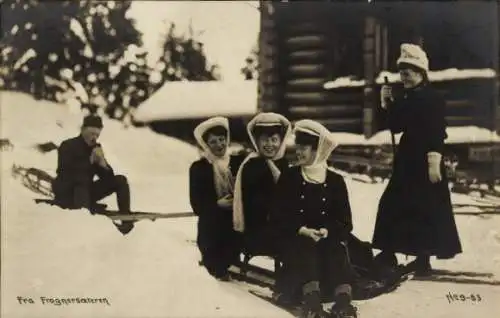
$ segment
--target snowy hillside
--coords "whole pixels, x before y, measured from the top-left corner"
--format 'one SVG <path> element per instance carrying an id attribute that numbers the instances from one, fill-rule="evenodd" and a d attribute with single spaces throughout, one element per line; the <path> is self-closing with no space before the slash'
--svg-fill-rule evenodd
<path id="1" fill-rule="evenodd" d="M 9 138 L 14 145 L 14 150 L 1 152 L 1 192 L 2 260 L 1 317 L 11 318 L 26 317 L 290 317 L 290 315 L 247 293 L 248 285 L 241 283 L 222 283 L 213 279 L 198 265 L 199 253 L 191 242 L 196 236 L 196 218 L 188 218 L 138 222 L 134 230 L 126 236 L 121 235 L 108 219 L 102 216 L 93 216 L 83 211 L 70 211 L 44 205 L 36 206 L 32 199 L 40 197 L 24 188 L 19 181 L 11 177 L 10 169 L 13 163 L 42 169 L 54 174 L 56 153 L 40 154 L 32 146 L 50 140 L 57 144 L 62 140 L 77 134 L 82 116 L 72 114 L 63 106 L 45 102 L 36 102 L 29 96 L 2 92 L 0 96 L 1 138 Z M 449 275 L 439 281 L 410 281 L 395 292 L 372 300 L 357 302 L 361 317 L 379 318 L 394 317 L 493 317 L 493 312 L 499 312 L 500 282 L 500 218 L 494 215 L 487 217 L 456 215 L 464 252 L 454 260 L 434 262 L 436 268 L 449 271 Z M 147 129 L 125 129 L 117 122 L 105 121 L 102 142 L 106 155 L 118 172 L 126 174 L 130 178 L 133 209 L 165 213 L 189 211 L 187 175 L 189 164 L 198 157 L 196 149 L 179 141 L 153 133 Z M 353 210 L 355 234 L 365 240 L 370 240 L 378 201 L 385 186 L 360 183 L 346 178 Z M 110 305 L 100 304 L 41 305 L 40 297 L 55 298 L 91 297 L 108 299 Z M 450 304 L 446 297 L 448 293 L 481 295 L 482 302 L 460 301 Z M 32 298 L 35 304 L 19 304 L 18 297 Z M 465 196 L 454 196 L 454 201 L 473 202 Z M 114 196 L 106 202 L 114 205 Z"/>

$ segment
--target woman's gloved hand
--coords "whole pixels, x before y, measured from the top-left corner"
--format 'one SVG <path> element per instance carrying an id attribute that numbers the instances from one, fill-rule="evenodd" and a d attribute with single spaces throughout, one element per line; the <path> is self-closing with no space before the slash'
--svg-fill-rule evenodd
<path id="1" fill-rule="evenodd" d="M 322 238 L 322 234 L 318 230 L 310 228 L 304 226 L 299 229 L 299 234 L 304 236 L 312 238 L 315 242 L 317 242 Z"/>
<path id="2" fill-rule="evenodd" d="M 217 203 L 219 207 L 224 208 L 232 208 L 233 204 L 233 199 L 232 195 L 227 195 L 222 198 L 218 199 Z"/>
<path id="3" fill-rule="evenodd" d="M 324 228 L 321 228 L 319 231 L 320 234 L 322 238 L 327 238 L 328 236 L 328 229 Z"/>
<path id="4" fill-rule="evenodd" d="M 436 183 L 441 181 L 442 180 L 441 169 L 441 154 L 436 152 L 430 152 L 427 154 L 428 160 L 428 169 L 429 179 L 431 183 Z"/>

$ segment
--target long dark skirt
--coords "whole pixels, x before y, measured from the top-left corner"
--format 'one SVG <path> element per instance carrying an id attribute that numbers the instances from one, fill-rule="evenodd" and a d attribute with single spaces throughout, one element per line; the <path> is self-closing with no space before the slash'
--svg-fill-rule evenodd
<path id="1" fill-rule="evenodd" d="M 198 224 L 198 229 L 197 244 L 201 254 L 203 264 L 209 273 L 215 277 L 221 277 L 225 275 L 230 265 L 236 263 L 239 259 L 239 255 L 240 237 L 232 230 L 232 216 L 231 212 L 223 211 L 226 213 L 217 213 L 217 217 L 212 216 L 200 217 Z"/>
<path id="2" fill-rule="evenodd" d="M 337 241 L 333 239 L 325 239 L 316 243 L 310 238 L 298 235 L 289 239 L 289 244 L 282 247 L 281 255 L 283 263 L 283 268 L 277 279 L 276 290 L 294 296 L 301 293 L 301 289 L 304 284 L 312 281 L 319 281 L 322 296 L 327 297 L 333 295 L 336 287 L 342 284 L 350 284 L 353 280 L 353 273 L 347 260 L 345 248 Z"/>
<path id="3" fill-rule="evenodd" d="M 457 229 L 453 214 L 447 179 L 433 185 L 428 179 L 428 175 L 424 169 L 412 170 L 396 169 L 394 174 L 380 200 L 373 239 L 373 247 L 385 251 L 415 256 L 422 255 L 435 256 L 442 259 L 449 259 L 462 251 Z M 442 175 L 445 176 L 444 167 L 442 167 Z"/>

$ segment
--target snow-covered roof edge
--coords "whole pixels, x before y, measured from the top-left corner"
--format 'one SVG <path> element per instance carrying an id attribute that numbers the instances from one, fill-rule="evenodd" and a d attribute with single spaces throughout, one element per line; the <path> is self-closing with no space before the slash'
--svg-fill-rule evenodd
<path id="1" fill-rule="evenodd" d="M 493 78 L 497 76 L 496 70 L 490 69 L 461 69 L 451 68 L 449 69 L 433 71 L 428 71 L 429 81 L 434 82 L 456 80 L 478 78 Z M 324 83 L 323 87 L 328 90 L 340 88 L 355 87 L 363 87 L 367 82 L 363 79 L 359 80 L 350 75 L 346 77 L 340 77 L 332 81 Z M 376 80 L 376 84 L 382 84 L 384 81 L 384 77 L 387 77 L 390 83 L 395 83 L 400 82 L 400 77 L 398 73 L 393 73 L 386 71 L 381 71 Z"/>
<path id="2" fill-rule="evenodd" d="M 500 137 L 496 132 L 475 126 L 460 126 L 447 127 L 446 130 L 448 136 L 444 144 L 484 143 L 500 143 Z M 366 145 L 374 146 L 379 145 L 386 145 L 391 144 L 391 136 L 388 130 L 384 130 L 378 132 L 368 139 L 364 135 L 360 134 L 341 132 L 332 132 L 331 134 L 336 141 L 342 146 L 355 145 L 355 146 Z M 293 135 L 291 139 L 287 141 L 287 145 L 290 146 L 294 144 Z M 401 136 L 401 133 L 395 135 L 395 140 L 397 144 Z"/>

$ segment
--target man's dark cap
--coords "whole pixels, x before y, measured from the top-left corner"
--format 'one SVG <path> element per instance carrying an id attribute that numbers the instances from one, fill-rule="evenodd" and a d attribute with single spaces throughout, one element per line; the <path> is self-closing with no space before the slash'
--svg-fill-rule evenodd
<path id="1" fill-rule="evenodd" d="M 102 129 L 103 127 L 102 119 L 98 116 L 92 115 L 88 115 L 90 116 L 86 116 L 83 121 L 83 127 L 93 127 L 97 128 Z"/>

